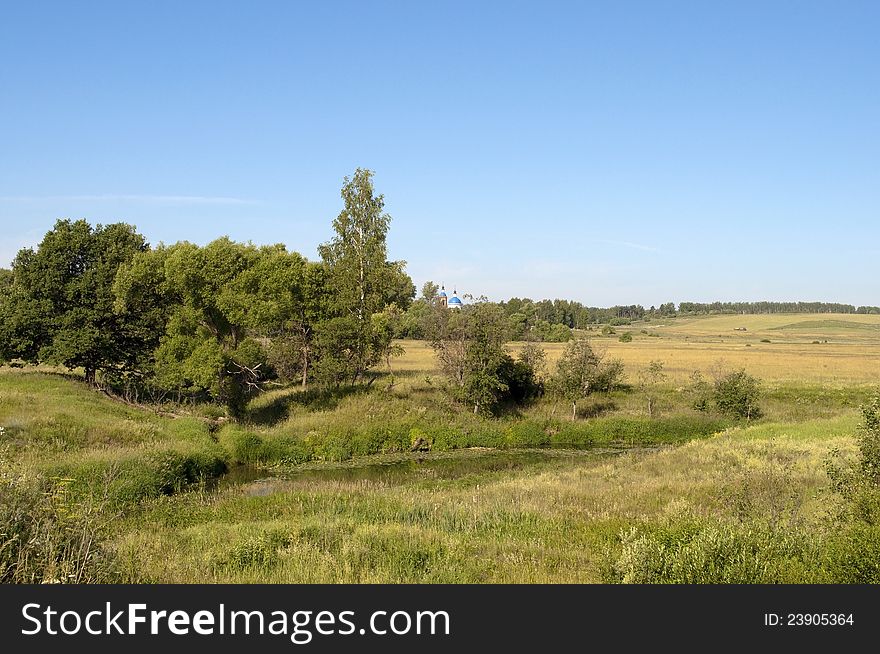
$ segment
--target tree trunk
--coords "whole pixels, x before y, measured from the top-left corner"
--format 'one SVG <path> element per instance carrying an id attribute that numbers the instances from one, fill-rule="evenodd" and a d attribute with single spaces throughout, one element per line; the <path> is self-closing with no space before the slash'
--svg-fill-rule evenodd
<path id="1" fill-rule="evenodd" d="M 478 412 L 479 405 L 477 404 L 475 404 L 474 407 L 474 414 L 476 415 Z"/>
<path id="2" fill-rule="evenodd" d="M 94 387 L 96 384 L 96 372 L 95 368 L 86 366 L 85 371 L 85 379 L 89 386 Z"/>
<path id="3" fill-rule="evenodd" d="M 577 416 L 576 414 L 577 408 L 577 404 L 575 400 L 573 403 L 572 401 L 572 421 L 576 421 Z"/>
<path id="4" fill-rule="evenodd" d="M 309 364 L 309 352 L 308 347 L 303 349 L 303 365 L 302 384 L 302 388 L 305 388 L 307 384 L 307 379 Z"/>

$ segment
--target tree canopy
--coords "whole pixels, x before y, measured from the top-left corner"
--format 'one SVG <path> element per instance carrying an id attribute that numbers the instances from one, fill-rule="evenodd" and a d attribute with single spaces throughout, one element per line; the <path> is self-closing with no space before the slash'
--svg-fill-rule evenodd
<path id="1" fill-rule="evenodd" d="M 334 237 L 320 248 L 322 261 L 311 261 L 279 244 L 262 247 L 221 237 L 205 245 L 183 242 L 151 248 L 133 226 L 122 223 L 93 227 L 85 221 L 59 220 L 36 248 L 21 249 L 10 270 L 0 270 L 0 361 L 53 364 L 83 370 L 87 382 L 122 391 L 135 399 L 145 393 L 153 399 L 206 400 L 224 403 L 233 415 L 241 414 L 248 400 L 277 379 L 307 383 L 310 379 L 332 385 L 370 383 L 369 369 L 392 354 L 393 325 L 410 306 L 416 291 L 402 261 L 387 261 L 386 237 L 391 217 L 383 212 L 384 198 L 374 192 L 371 171 L 359 169 L 342 186 L 343 209 L 333 222 Z"/>

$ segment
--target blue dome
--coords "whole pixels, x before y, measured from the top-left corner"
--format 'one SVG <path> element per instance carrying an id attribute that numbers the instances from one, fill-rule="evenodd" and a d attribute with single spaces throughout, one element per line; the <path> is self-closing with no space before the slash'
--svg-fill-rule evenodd
<path id="1" fill-rule="evenodd" d="M 445 291 L 441 290 L 438 295 L 440 297 L 447 297 L 447 295 Z"/>
<path id="2" fill-rule="evenodd" d="M 449 299 L 448 303 L 449 305 L 462 306 L 463 304 L 461 300 L 458 297 L 454 296 L 453 297 Z"/>

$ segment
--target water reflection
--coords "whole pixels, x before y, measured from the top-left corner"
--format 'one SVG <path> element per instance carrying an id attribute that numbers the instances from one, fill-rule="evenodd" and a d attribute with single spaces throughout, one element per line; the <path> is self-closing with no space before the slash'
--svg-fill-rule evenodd
<path id="1" fill-rule="evenodd" d="M 244 493 L 255 496 L 266 495 L 303 485 L 360 483 L 374 485 L 393 486 L 432 480 L 451 480 L 469 475 L 501 473 L 549 463 L 555 460 L 586 460 L 611 456 L 626 450 L 619 448 L 591 448 L 582 450 L 566 449 L 468 450 L 455 452 L 371 457 L 357 462 L 312 464 L 297 467 L 278 472 L 245 465 L 234 467 L 220 481 L 218 489 L 237 487 Z"/>

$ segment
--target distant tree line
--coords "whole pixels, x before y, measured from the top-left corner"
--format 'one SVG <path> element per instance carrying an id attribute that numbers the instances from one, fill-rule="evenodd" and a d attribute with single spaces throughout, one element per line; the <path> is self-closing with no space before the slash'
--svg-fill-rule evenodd
<path id="1" fill-rule="evenodd" d="M 765 301 L 761 302 L 721 302 L 705 303 L 681 302 L 678 308 L 676 315 L 737 314 L 770 314 L 793 313 L 811 313 L 815 314 L 828 313 L 853 314 L 880 314 L 880 307 L 872 306 L 856 306 L 849 304 L 821 302 L 778 302 Z"/>
<path id="2" fill-rule="evenodd" d="M 512 341 L 565 342 L 572 338 L 572 330 L 588 329 L 596 325 L 626 325 L 636 321 L 653 320 L 683 316 L 726 314 L 835 313 L 850 314 L 880 314 L 880 307 L 820 302 L 721 302 L 705 303 L 683 302 L 677 305 L 672 301 L 646 309 L 640 305 L 617 305 L 607 308 L 589 307 L 575 301 L 556 299 L 535 301 L 528 298 L 514 298 L 496 303 L 507 322 Z M 421 295 L 406 312 L 396 317 L 392 327 L 396 338 L 425 339 L 430 338 L 425 329 L 425 317 L 436 303 L 438 286 L 430 281 L 425 284 Z"/>
<path id="3" fill-rule="evenodd" d="M 248 399 L 273 383 L 315 381 L 329 386 L 369 384 L 377 377 L 371 370 L 393 351 L 391 323 L 410 306 L 416 291 L 401 261 L 387 261 L 386 237 L 390 222 L 382 196 L 374 194 L 371 171 L 358 169 L 342 188 L 344 208 L 333 223 L 334 236 L 320 248 L 321 261 L 310 261 L 282 245 L 256 246 L 220 238 L 202 247 L 188 242 L 152 248 L 133 226 L 121 223 L 93 227 L 83 220 L 59 220 L 37 247 L 20 250 L 10 270 L 0 272 L 0 363 L 57 365 L 82 370 L 88 383 L 122 392 L 130 398 L 216 401 L 225 404 L 233 415 L 240 414 Z"/>

